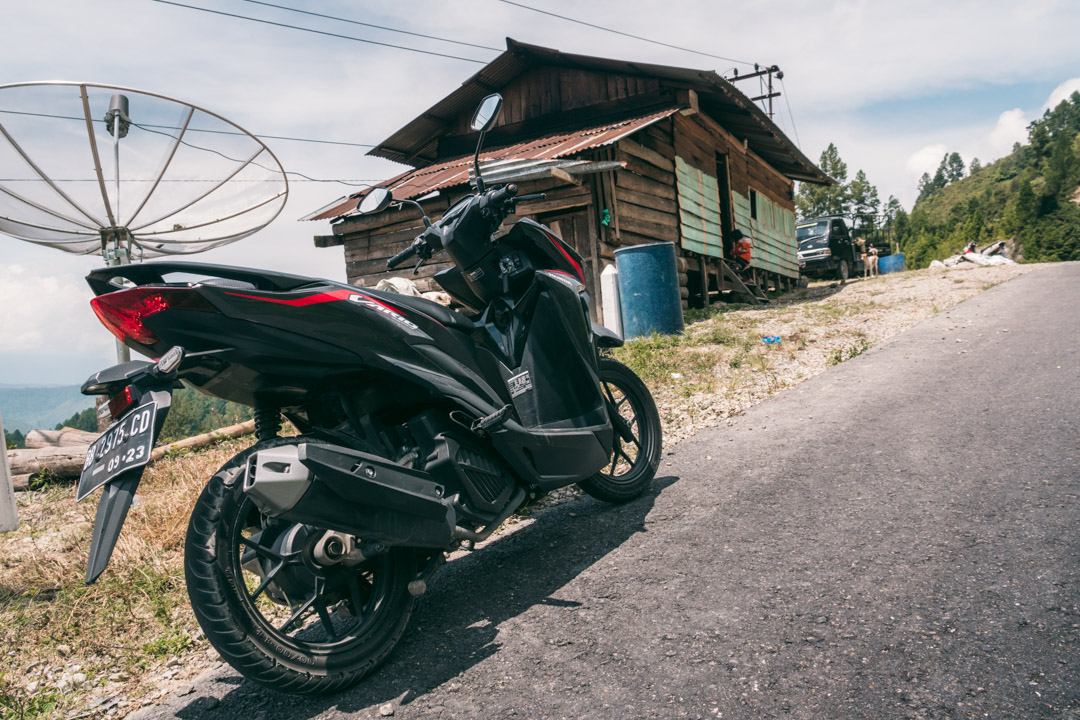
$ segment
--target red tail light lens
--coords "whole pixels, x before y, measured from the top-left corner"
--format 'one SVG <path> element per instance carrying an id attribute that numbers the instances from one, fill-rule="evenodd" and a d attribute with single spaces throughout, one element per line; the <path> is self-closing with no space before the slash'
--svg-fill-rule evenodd
<path id="1" fill-rule="evenodd" d="M 128 386 L 109 399 L 108 406 L 113 419 L 117 419 L 128 409 L 134 404 L 134 398 L 130 386 Z"/>
<path id="2" fill-rule="evenodd" d="M 166 309 L 177 309 L 213 311 L 213 307 L 194 290 L 187 288 L 165 288 L 138 287 L 106 294 L 90 300 L 92 307 L 99 320 L 123 343 L 127 338 L 144 345 L 153 345 L 159 338 L 145 326 L 144 321 L 149 317 Z"/>

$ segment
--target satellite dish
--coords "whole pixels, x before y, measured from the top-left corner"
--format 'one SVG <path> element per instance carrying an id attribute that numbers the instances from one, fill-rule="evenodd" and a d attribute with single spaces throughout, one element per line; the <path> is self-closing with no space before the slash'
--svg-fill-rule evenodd
<path id="1" fill-rule="evenodd" d="M 0 231 L 17 238 L 76 254 L 100 254 L 111 264 L 122 264 L 158 256 L 197 253 L 245 238 L 269 224 L 279 215 L 287 200 L 288 185 L 284 169 L 268 147 L 246 130 L 212 112 L 163 95 L 108 85 L 59 81 L 0 85 Z"/>

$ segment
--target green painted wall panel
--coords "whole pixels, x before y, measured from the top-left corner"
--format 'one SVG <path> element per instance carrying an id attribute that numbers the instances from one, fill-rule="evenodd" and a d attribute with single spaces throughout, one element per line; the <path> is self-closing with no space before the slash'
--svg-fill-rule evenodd
<path id="1" fill-rule="evenodd" d="M 716 178 L 692 166 L 680 156 L 676 156 L 676 176 L 680 216 L 681 244 L 684 249 L 710 256 L 723 257 L 718 187 Z"/>
<path id="2" fill-rule="evenodd" d="M 736 225 L 753 243 L 751 266 L 767 271 L 791 277 L 798 277 L 797 249 L 794 233 L 794 217 L 791 212 L 775 204 L 762 194 L 758 194 L 758 219 L 751 218 L 750 199 L 734 190 L 732 193 Z"/>

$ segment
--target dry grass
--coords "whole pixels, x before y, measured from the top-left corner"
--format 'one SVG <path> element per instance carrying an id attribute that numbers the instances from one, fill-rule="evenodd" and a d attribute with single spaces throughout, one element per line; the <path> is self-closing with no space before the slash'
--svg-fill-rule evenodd
<path id="1" fill-rule="evenodd" d="M 20 528 L 0 542 L 0 647 L 7 649 L 0 659 L 0 671 L 6 679 L 0 687 L 0 718 L 43 717 L 89 706 L 95 697 L 138 696 L 151 690 L 138 682 L 142 674 L 157 669 L 175 655 L 205 646 L 187 603 L 183 579 L 182 545 L 190 510 L 210 475 L 225 461 L 253 441 L 249 438 L 224 442 L 202 452 L 184 454 L 155 463 L 146 473 L 108 568 L 95 585 L 85 586 L 83 580 L 96 497 L 76 506 L 71 486 L 57 486 L 19 495 Z"/>

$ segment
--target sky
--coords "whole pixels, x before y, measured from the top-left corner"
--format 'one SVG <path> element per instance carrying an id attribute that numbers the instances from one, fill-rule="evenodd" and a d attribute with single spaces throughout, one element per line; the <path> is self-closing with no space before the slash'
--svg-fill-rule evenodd
<path id="1" fill-rule="evenodd" d="M 1026 139 L 1026 125 L 1080 85 L 1080 43 L 1075 42 L 1080 6 L 1075 0 L 912 0 L 905 2 L 846 0 L 762 0 L 751 5 L 719 1 L 523 0 L 521 4 L 690 50 L 694 53 L 588 27 L 499 0 L 413 1 L 273 0 L 278 5 L 503 50 L 506 37 L 576 53 L 709 70 L 747 72 L 752 64 L 779 65 L 785 75 L 776 104 L 776 121 L 813 160 L 833 141 L 853 174 L 863 168 L 884 199 L 893 194 L 910 210 L 920 174 L 933 171 L 946 151 L 989 163 Z M 184 4 L 268 21 L 258 23 L 153 0 L 42 0 L 5 4 L 6 41 L 0 45 L 0 85 L 43 80 L 85 81 L 149 91 L 205 108 L 256 134 L 368 144 L 378 143 L 468 79 L 482 64 L 385 46 L 398 45 L 487 62 L 498 52 L 291 12 L 250 0 L 182 0 Z M 93 256 L 74 256 L 0 235 L 0 384 L 77 383 L 116 360 L 113 339 L 91 313 L 85 274 L 102 262 Z M 356 189 L 352 185 L 305 181 L 293 174 L 287 205 L 275 221 L 251 238 L 189 258 L 194 261 L 246 266 L 345 280 L 342 248 L 315 249 L 312 236 L 331 232 L 328 223 L 298 222 L 298 218 Z M 366 148 L 267 139 L 267 144 L 286 170 L 322 180 L 381 180 L 402 172 L 404 166 L 365 156 Z M 383 46 L 267 24 L 292 24 L 327 33 L 367 39 Z"/>

